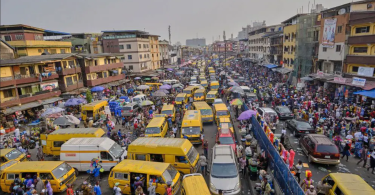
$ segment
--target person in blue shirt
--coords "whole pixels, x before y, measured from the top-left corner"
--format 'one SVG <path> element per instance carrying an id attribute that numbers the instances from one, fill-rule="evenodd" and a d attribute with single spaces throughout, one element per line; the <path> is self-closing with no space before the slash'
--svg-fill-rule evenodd
<path id="1" fill-rule="evenodd" d="M 169 116 L 167 120 L 168 121 L 169 129 L 173 128 L 172 127 L 172 118 Z"/>
<path id="2" fill-rule="evenodd" d="M 96 181 L 99 181 L 100 170 L 96 165 L 94 171 L 93 169 L 93 174 L 95 178 Z"/>
<path id="3" fill-rule="evenodd" d="M 94 186 L 94 191 L 95 195 L 102 195 L 101 189 L 99 185 L 99 181 L 97 181 L 95 187 Z"/>
<path id="4" fill-rule="evenodd" d="M 120 140 L 122 136 L 121 132 L 121 129 L 119 129 L 117 133 L 119 138 Z"/>

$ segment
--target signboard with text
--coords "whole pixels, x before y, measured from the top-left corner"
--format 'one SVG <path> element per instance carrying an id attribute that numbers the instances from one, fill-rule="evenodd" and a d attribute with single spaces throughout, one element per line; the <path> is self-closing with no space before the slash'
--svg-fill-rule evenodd
<path id="1" fill-rule="evenodd" d="M 352 85 L 353 83 L 353 85 L 364 86 L 366 82 L 366 79 L 355 77 L 353 77 Z"/>

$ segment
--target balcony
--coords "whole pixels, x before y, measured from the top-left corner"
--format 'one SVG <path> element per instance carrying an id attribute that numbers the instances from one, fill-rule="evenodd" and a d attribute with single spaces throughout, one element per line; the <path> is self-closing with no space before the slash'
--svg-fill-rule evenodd
<path id="1" fill-rule="evenodd" d="M 346 59 L 346 63 L 349 64 L 363 64 L 374 65 L 375 63 L 375 56 L 356 55 L 347 55 Z"/>
<path id="2" fill-rule="evenodd" d="M 21 104 L 20 103 L 20 99 L 18 97 L 15 97 L 8 99 L 2 102 L 0 102 L 0 107 L 3 108 L 9 107 L 17 105 Z"/>
<path id="3" fill-rule="evenodd" d="M 118 68 L 123 68 L 124 66 L 122 62 L 118 62 L 118 63 L 107 64 L 103 65 L 91 66 L 87 66 L 85 67 L 85 71 L 86 75 L 88 73 L 99 72 L 113 69 Z"/>
<path id="4" fill-rule="evenodd" d="M 123 79 L 125 79 L 125 75 L 124 74 L 120 74 L 120 75 L 105 77 L 107 78 L 100 78 L 93 80 L 87 80 L 87 87 L 91 87 L 100 85 L 102 84 L 111 82 L 116 81 Z"/>
<path id="5" fill-rule="evenodd" d="M 80 82 L 70 85 L 66 85 L 63 83 L 59 83 L 59 88 L 60 88 L 62 92 L 67 92 L 72 91 L 76 89 L 78 89 L 84 87 L 84 85 L 82 81 L 78 81 Z"/>
<path id="6" fill-rule="evenodd" d="M 15 74 L 16 83 L 17 85 L 27 83 L 40 82 L 40 78 L 35 75 L 36 74 L 25 75 L 17 74 L 16 76 Z M 52 75 L 48 77 L 42 77 L 42 81 L 57 79 L 59 76 L 58 74 L 54 73 L 52 73 Z"/>
<path id="7" fill-rule="evenodd" d="M 57 70 L 58 75 L 62 76 L 74 74 L 81 73 L 81 69 L 80 66 L 76 66 L 76 67 L 64 69 L 62 69 L 58 71 Z"/>
<path id="8" fill-rule="evenodd" d="M 47 47 L 66 48 L 70 48 L 72 47 L 72 43 L 71 42 L 63 41 L 47 41 L 29 40 L 26 40 L 22 41 L 8 41 L 9 44 L 14 47 L 28 47 L 26 48 L 35 47 L 39 48 L 42 47 Z"/>
<path id="9" fill-rule="evenodd" d="M 20 100 L 20 103 L 23 104 L 36 101 L 45 99 L 50 98 L 55 96 L 59 96 L 61 93 L 61 92 L 59 88 L 57 88 L 50 91 L 43 91 L 37 92 L 34 94 L 29 94 L 21 95 L 19 96 Z"/>
<path id="10" fill-rule="evenodd" d="M 349 45 L 358 44 L 374 44 L 375 42 L 375 34 L 373 35 L 356 36 L 350 36 L 348 39 L 348 43 Z"/>
<path id="11" fill-rule="evenodd" d="M 0 80 L 0 87 L 12 86 L 16 84 L 16 82 L 13 77 L 13 76 L 9 77 L 1 77 Z"/>

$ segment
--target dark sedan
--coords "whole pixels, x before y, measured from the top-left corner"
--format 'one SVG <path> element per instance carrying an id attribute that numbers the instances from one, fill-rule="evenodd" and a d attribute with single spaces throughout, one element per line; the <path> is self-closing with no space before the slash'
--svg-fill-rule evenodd
<path id="1" fill-rule="evenodd" d="M 279 119 L 290 119 L 294 118 L 294 114 L 292 112 L 289 108 L 290 107 L 284 106 L 277 106 L 276 105 L 275 110 L 279 117 Z"/>
<path id="2" fill-rule="evenodd" d="M 315 134 L 316 132 L 312 126 L 306 121 L 301 119 L 292 119 L 286 121 L 286 128 L 290 130 L 293 134 L 296 137 L 305 134 Z"/>

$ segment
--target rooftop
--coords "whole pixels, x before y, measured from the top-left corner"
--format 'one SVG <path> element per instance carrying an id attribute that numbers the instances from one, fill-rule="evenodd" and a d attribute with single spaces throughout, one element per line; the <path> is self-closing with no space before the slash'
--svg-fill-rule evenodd
<path id="1" fill-rule="evenodd" d="M 304 14 L 297 14 L 293 16 L 282 22 L 280 23 L 284 24 L 289 22 L 296 18 L 300 17 L 298 16 L 306 15 L 306 13 L 302 13 Z"/>
<path id="2" fill-rule="evenodd" d="M 148 32 L 139 30 L 106 30 L 101 32 L 106 33 L 134 33 L 145 34 L 149 34 Z"/>
<path id="3" fill-rule="evenodd" d="M 106 57 L 112 57 L 123 56 L 123 54 L 109 53 L 101 53 L 97 54 L 76 54 L 79 56 L 86 58 L 91 58 Z"/>
<path id="4" fill-rule="evenodd" d="M 75 57 L 79 57 L 75 54 L 71 53 L 67 54 L 54 54 L 48 55 L 30 56 L 26 56 L 15 59 L 0 60 L 0 66 L 18 65 L 23 64 L 40 63 L 44 62 L 60 60 L 68 58 L 73 56 Z"/>

